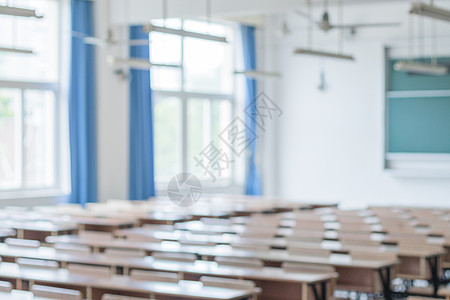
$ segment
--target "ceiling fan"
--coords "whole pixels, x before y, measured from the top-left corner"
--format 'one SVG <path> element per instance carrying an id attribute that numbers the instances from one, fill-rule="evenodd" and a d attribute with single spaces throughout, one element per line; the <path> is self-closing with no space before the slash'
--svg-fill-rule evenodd
<path id="1" fill-rule="evenodd" d="M 318 28 L 325 32 L 327 32 L 333 29 L 349 29 L 353 33 L 355 33 L 357 28 L 377 27 L 381 27 L 398 26 L 402 23 L 395 22 L 373 23 L 367 23 L 345 24 L 334 24 L 330 22 L 330 16 L 328 12 L 328 0 L 324 0 L 324 11 L 320 20 L 315 20 L 311 15 L 304 12 L 298 9 L 294 10 L 297 14 L 311 21 L 316 24 Z M 339 7 L 341 3 L 339 0 Z"/>

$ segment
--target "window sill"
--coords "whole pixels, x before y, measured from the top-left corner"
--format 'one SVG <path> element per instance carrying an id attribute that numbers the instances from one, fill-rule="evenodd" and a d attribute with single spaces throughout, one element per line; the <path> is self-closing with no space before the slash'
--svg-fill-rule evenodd
<path id="1" fill-rule="evenodd" d="M 0 191 L 0 205 L 16 205 L 20 206 L 43 205 L 49 205 L 61 203 L 68 201 L 69 193 L 56 189 L 43 189 L 39 190 L 34 190 Z"/>

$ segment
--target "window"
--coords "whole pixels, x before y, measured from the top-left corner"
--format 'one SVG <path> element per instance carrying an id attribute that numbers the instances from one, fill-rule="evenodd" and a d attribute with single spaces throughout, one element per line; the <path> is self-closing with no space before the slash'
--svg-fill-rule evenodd
<path id="1" fill-rule="evenodd" d="M 154 113 L 154 132 L 155 176 L 157 184 L 167 182 L 174 176 L 183 172 L 193 173 L 202 180 L 212 182 L 212 177 L 194 160 L 211 142 L 225 154 L 230 161 L 235 161 L 215 175 L 214 182 L 223 186 L 236 183 L 243 161 L 235 159 L 231 150 L 219 139 L 219 135 L 233 119 L 236 109 L 234 75 L 233 77 L 234 66 L 233 29 L 229 26 L 190 20 L 168 19 L 165 24 L 157 21 L 154 25 L 162 25 L 173 28 L 222 36 L 226 36 L 229 43 L 224 43 L 195 38 L 163 33 L 154 32 L 150 33 L 150 58 L 153 64 L 162 64 L 168 66 L 154 66 L 151 70 L 151 83 L 153 91 Z"/>
<path id="2" fill-rule="evenodd" d="M 59 93 L 59 0 L 15 0 L 13 6 L 22 7 L 29 7 L 35 9 L 45 17 L 41 19 L 16 17 L 0 15 L 0 26 L 2 30 L 1 47 L 32 49 L 35 54 L 25 54 L 6 52 L 0 52 L 0 192 L 17 191 L 55 190 L 59 188 L 60 182 L 61 151 L 60 147 L 61 125 Z"/>

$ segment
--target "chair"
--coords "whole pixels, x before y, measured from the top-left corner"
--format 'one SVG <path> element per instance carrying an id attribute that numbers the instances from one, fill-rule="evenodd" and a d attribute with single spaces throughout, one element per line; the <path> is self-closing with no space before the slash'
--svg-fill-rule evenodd
<path id="1" fill-rule="evenodd" d="M 173 252 L 152 252 L 152 257 L 156 260 L 168 260 L 172 261 L 189 262 L 195 262 L 197 259 L 196 255 L 191 253 Z"/>
<path id="2" fill-rule="evenodd" d="M 80 254 L 82 255 L 91 254 L 91 250 L 89 246 L 85 245 L 72 244 L 60 243 L 55 243 L 53 246 L 56 251 L 61 253 L 74 254 Z"/>
<path id="3" fill-rule="evenodd" d="M 305 247 L 300 247 L 293 245 L 289 245 L 289 243 L 287 249 L 289 254 L 294 255 L 304 256 L 317 257 L 327 258 L 331 255 L 331 251 L 326 249 L 317 249 Z"/>
<path id="4" fill-rule="evenodd" d="M 208 225 L 217 225 L 226 226 L 230 226 L 233 224 L 232 220 L 228 219 L 211 218 L 203 217 L 204 218 L 200 218 L 200 220 L 203 224 Z"/>
<path id="5" fill-rule="evenodd" d="M 9 293 L 11 292 L 12 288 L 12 284 L 10 282 L 4 281 L 0 281 L 0 292 Z"/>
<path id="6" fill-rule="evenodd" d="M 80 264 L 71 263 L 69 264 L 68 264 L 67 268 L 70 273 L 77 274 L 85 276 L 100 277 L 104 278 L 105 277 L 110 277 L 112 274 L 111 267 L 99 266 L 84 265 Z"/>
<path id="7" fill-rule="evenodd" d="M 153 243 L 157 243 L 161 242 L 161 240 L 157 238 L 150 236 L 142 234 L 132 233 L 128 234 L 127 233 L 126 239 L 127 241 L 134 242 Z"/>
<path id="8" fill-rule="evenodd" d="M 133 249 L 124 249 L 110 248 L 106 248 L 104 252 L 104 255 L 112 257 L 134 258 L 143 258 L 147 255 L 146 254 L 145 250 Z"/>
<path id="9" fill-rule="evenodd" d="M 395 260 L 397 259 L 397 255 L 396 253 L 388 252 L 382 252 L 374 250 L 375 251 L 364 251 L 354 250 L 350 249 L 350 257 L 355 260 Z"/>
<path id="10" fill-rule="evenodd" d="M 34 268 L 51 269 L 55 270 L 60 268 L 58 262 L 54 261 L 37 259 L 23 258 L 18 258 L 17 257 L 16 262 L 19 266 L 19 267 Z"/>
<path id="11" fill-rule="evenodd" d="M 335 270 L 333 266 L 329 265 L 322 265 L 309 263 L 293 262 L 283 262 L 282 265 L 282 269 L 286 271 L 287 272 L 315 272 L 330 273 L 335 272 Z"/>
<path id="12" fill-rule="evenodd" d="M 228 257 L 223 257 L 217 256 L 215 259 L 218 265 L 231 266 L 241 267 L 262 268 L 264 264 L 262 260 L 254 258 Z"/>
<path id="13" fill-rule="evenodd" d="M 201 276 L 200 278 L 200 282 L 202 282 L 203 286 L 216 287 L 227 288 L 231 289 L 248 290 L 253 289 L 255 288 L 255 284 L 254 282 L 249 280 L 235 279 L 216 277 L 205 276 Z"/>
<path id="14" fill-rule="evenodd" d="M 31 291 L 35 297 L 40 297 L 53 299 L 64 300 L 82 300 L 82 295 L 80 291 L 76 290 L 61 288 L 39 285 L 33 285 L 31 289 Z"/>
<path id="15" fill-rule="evenodd" d="M 36 240 L 21 239 L 11 238 L 7 238 L 4 243 L 11 247 L 30 248 L 39 248 L 40 246 L 40 242 Z"/>
<path id="16" fill-rule="evenodd" d="M 175 273 L 164 272 L 152 271 L 137 270 L 135 269 L 136 270 L 131 270 L 130 274 L 130 278 L 134 280 L 143 281 L 147 281 L 166 282 L 177 283 L 180 279 L 179 274 Z"/>
<path id="17" fill-rule="evenodd" d="M 82 239 L 86 240 L 99 241 L 111 241 L 114 239 L 113 234 L 109 232 L 93 231 L 81 231 L 79 234 L 79 238 Z"/>

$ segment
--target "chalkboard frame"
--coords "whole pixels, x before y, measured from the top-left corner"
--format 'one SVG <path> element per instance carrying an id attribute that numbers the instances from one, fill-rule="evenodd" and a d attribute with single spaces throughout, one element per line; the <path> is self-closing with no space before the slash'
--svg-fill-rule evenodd
<path id="1" fill-rule="evenodd" d="M 383 170 L 394 176 L 405 177 L 427 177 L 450 178 L 450 153 L 405 152 L 390 152 L 390 147 L 389 143 L 390 139 L 389 133 L 390 119 L 389 111 L 390 99 L 400 97 L 414 97 L 418 96 L 423 97 L 442 97 L 440 96 L 450 97 L 450 90 L 432 90 L 406 91 L 390 91 L 391 77 L 391 60 L 389 48 L 385 46 L 384 51 L 384 103 L 384 147 Z"/>

